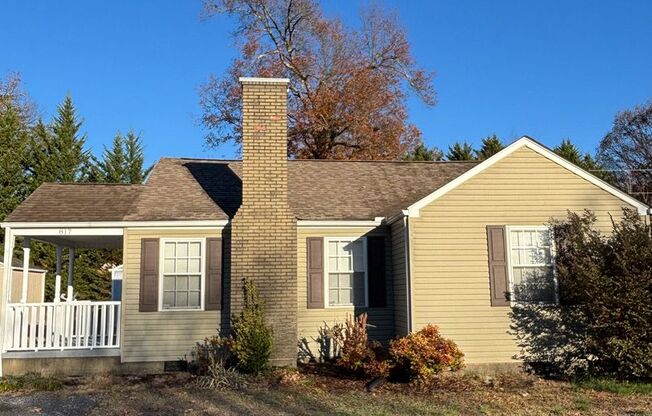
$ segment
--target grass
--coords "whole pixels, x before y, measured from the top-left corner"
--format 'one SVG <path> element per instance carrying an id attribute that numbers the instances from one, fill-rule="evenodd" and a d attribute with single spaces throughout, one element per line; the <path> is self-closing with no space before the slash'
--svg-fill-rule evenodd
<path id="1" fill-rule="evenodd" d="M 56 379 L 49 377 L 44 377 L 31 373 L 20 376 L 9 376 L 0 378 L 0 392 L 32 391 L 54 391 L 62 388 L 62 382 Z"/>
<path id="2" fill-rule="evenodd" d="M 648 395 L 652 394 L 652 383 L 619 381 L 610 379 L 588 379 L 590 380 L 579 381 L 574 384 L 581 389 L 587 389 L 625 395 L 639 394 Z"/>
<path id="3" fill-rule="evenodd" d="M 543 380 L 523 373 L 514 372 L 489 374 L 468 372 L 446 374 L 429 387 L 389 382 L 370 393 L 365 392 L 363 380 L 344 379 L 322 374 L 285 369 L 255 377 L 248 377 L 247 387 L 220 390 L 200 388 L 187 374 L 168 374 L 145 377 L 128 377 L 108 376 L 67 379 L 58 383 L 60 390 L 44 395 L 33 391 L 23 397 L 47 397 L 56 406 L 78 402 L 81 396 L 93 397 L 95 401 L 91 410 L 83 412 L 94 416 L 155 414 L 178 415 L 238 415 L 242 414 L 271 415 L 399 415 L 403 414 L 437 416 L 472 415 L 563 415 L 652 415 L 652 393 L 622 394 L 621 391 L 580 387 L 574 384 L 558 381 Z M 31 375 L 22 381 L 22 386 L 53 385 L 49 380 Z M 0 402 L 12 399 L 0 396 Z"/>

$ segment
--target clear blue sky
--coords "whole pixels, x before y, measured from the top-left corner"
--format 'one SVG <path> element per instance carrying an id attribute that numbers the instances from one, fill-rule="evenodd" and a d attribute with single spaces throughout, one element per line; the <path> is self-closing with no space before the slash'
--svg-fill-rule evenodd
<path id="1" fill-rule="evenodd" d="M 589 0 L 541 1 L 406 1 L 388 0 L 383 3 L 397 11 L 408 30 L 415 57 L 424 66 L 437 72 L 435 83 L 440 103 L 432 109 L 410 100 L 411 120 L 422 129 L 426 143 L 444 148 L 458 139 L 478 143 L 481 138 L 494 132 L 509 141 L 527 133 L 552 147 L 567 136 L 587 151 L 593 151 L 601 137 L 609 130 L 615 112 L 652 98 L 652 0 L 607 1 Z M 108 2 L 3 0 L 0 15 L 3 45 L 0 55 L 0 77 L 11 71 L 19 71 L 29 92 L 48 120 L 67 92 L 71 93 L 82 118 L 90 147 L 98 154 L 111 141 L 116 131 L 134 129 L 142 133 L 149 162 L 163 156 L 234 157 L 233 147 L 204 150 L 202 128 L 195 122 L 200 113 L 196 88 L 211 73 L 222 74 L 235 52 L 229 33 L 233 26 L 226 18 L 200 21 L 201 1 L 112 1 Z M 346 22 L 355 22 L 361 3 L 350 1 L 325 1 L 326 12 L 340 15 Z"/>

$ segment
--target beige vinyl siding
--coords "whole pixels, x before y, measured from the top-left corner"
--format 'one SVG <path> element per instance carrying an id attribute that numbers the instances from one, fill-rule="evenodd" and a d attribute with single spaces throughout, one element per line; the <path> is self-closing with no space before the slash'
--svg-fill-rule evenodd
<path id="1" fill-rule="evenodd" d="M 579 211 L 590 209 L 597 215 L 599 228 L 607 232 L 610 228 L 610 214 L 618 219 L 624 202 L 564 168 L 527 148 L 521 148 L 420 210 L 420 217 L 410 219 L 414 320 L 415 330 L 431 323 L 439 325 L 444 335 L 453 338 L 463 350 L 469 363 L 486 363 L 509 362 L 518 349 L 509 333 L 508 307 L 490 307 L 486 225 L 545 225 L 551 217 L 564 218 L 568 210 Z"/>
<path id="2" fill-rule="evenodd" d="M 394 297 L 394 319 L 395 331 L 397 336 L 403 336 L 408 333 L 407 312 L 406 264 L 405 235 L 405 225 L 402 218 L 391 224 L 391 243 L 392 265 L 393 275 L 392 282 Z"/>
<path id="3" fill-rule="evenodd" d="M 371 338 L 384 342 L 394 337 L 394 323 L 392 295 L 392 280 L 391 239 L 385 228 L 378 228 L 366 227 L 364 228 L 298 228 L 297 235 L 298 311 L 297 317 L 298 321 L 298 334 L 300 340 L 304 339 L 308 341 L 311 351 L 318 358 L 318 349 L 315 340 L 318 336 L 319 328 L 323 326 L 325 321 L 329 326 L 339 322 L 344 322 L 347 316 L 356 315 L 367 312 L 370 324 L 375 326 L 368 329 Z M 350 237 L 357 238 L 371 235 L 385 235 L 386 271 L 386 285 L 387 297 L 386 308 L 326 307 L 322 309 L 307 309 L 307 282 L 306 237 Z M 326 242 L 323 248 L 326 249 Z"/>
<path id="4" fill-rule="evenodd" d="M 139 312 L 141 238 L 194 238 L 221 237 L 221 230 L 214 228 L 179 230 L 162 229 L 158 230 L 129 228 L 124 231 L 124 273 L 123 278 L 121 352 L 123 362 L 166 361 L 176 360 L 188 355 L 196 342 L 217 333 L 220 323 L 220 311 L 179 311 Z"/>
<path id="5" fill-rule="evenodd" d="M 39 303 L 44 301 L 45 272 L 28 271 L 28 282 L 27 303 Z M 12 276 L 11 295 L 9 303 L 19 303 L 22 295 L 22 285 L 23 273 L 22 269 L 18 269 L 14 268 L 12 272 Z M 4 266 L 0 265 L 0 277 L 4 272 Z M 0 280 L 0 292 L 2 289 L 2 280 Z"/>

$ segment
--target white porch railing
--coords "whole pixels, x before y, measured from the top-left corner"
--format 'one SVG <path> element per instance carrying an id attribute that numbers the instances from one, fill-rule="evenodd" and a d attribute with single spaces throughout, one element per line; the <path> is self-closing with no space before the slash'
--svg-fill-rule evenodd
<path id="1" fill-rule="evenodd" d="M 72 301 L 56 303 L 11 303 L 7 305 L 7 318 L 5 332 L 4 351 L 69 350 L 74 349 L 119 348 L 120 344 L 120 302 L 114 301 L 99 302 L 89 301 Z"/>

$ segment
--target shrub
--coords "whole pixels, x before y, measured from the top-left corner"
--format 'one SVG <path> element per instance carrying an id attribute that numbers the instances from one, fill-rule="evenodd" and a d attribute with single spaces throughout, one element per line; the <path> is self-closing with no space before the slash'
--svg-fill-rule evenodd
<path id="1" fill-rule="evenodd" d="M 232 340 L 229 345 L 235 359 L 236 367 L 242 372 L 256 374 L 266 367 L 271 353 L 273 338 L 272 328 L 265 321 L 265 301 L 261 298 L 255 285 L 251 280 L 245 279 L 243 287 L 244 291 L 244 306 L 239 315 L 232 318 Z"/>
<path id="2" fill-rule="evenodd" d="M 621 379 L 652 379 L 652 266 L 652 230 L 634 210 L 624 210 L 622 221 L 613 224 L 613 232 L 605 237 L 596 228 L 596 216 L 587 211 L 581 215 L 570 213 L 565 221 L 555 221 L 551 225 L 556 247 L 555 268 L 559 290 L 559 305 L 518 305 L 511 310 L 512 328 L 522 350 L 519 357 L 534 370 L 547 375 L 577 378 L 610 377 Z"/>
<path id="3" fill-rule="evenodd" d="M 348 316 L 343 324 L 336 324 L 331 327 L 326 326 L 320 331 L 323 337 L 327 337 L 333 342 L 336 356 L 336 363 L 339 367 L 358 375 L 365 375 L 371 377 L 388 376 L 390 367 L 389 363 L 384 359 L 383 354 L 384 349 L 381 344 L 376 341 L 371 341 L 368 336 L 368 315 L 364 313 L 355 318 Z"/>
<path id="4" fill-rule="evenodd" d="M 396 364 L 396 370 L 401 374 L 418 381 L 425 382 L 430 380 L 437 374 L 446 369 L 451 370 L 457 370 L 463 367 L 463 353 L 453 341 L 442 337 L 437 326 L 433 325 L 428 325 L 417 332 L 412 333 L 402 338 L 390 342 L 389 354 Z"/>
<path id="5" fill-rule="evenodd" d="M 231 352 L 231 347 L 232 339 L 219 336 L 220 335 L 213 335 L 196 344 L 192 352 L 192 361 L 190 364 L 191 371 L 199 375 L 204 375 L 208 374 L 210 366 L 217 362 L 221 363 L 225 366 L 231 366 L 233 363 L 233 356 Z"/>
<path id="6" fill-rule="evenodd" d="M 50 377 L 46 377 L 33 373 L 28 373 L 28 374 L 17 376 L 0 377 L 0 392 L 27 391 L 52 391 L 62 389 L 62 383 L 57 379 Z"/>

